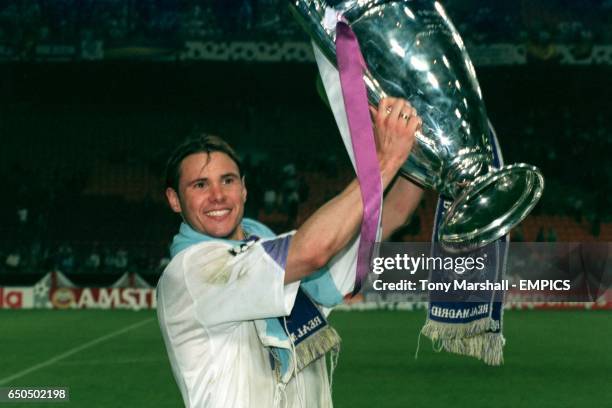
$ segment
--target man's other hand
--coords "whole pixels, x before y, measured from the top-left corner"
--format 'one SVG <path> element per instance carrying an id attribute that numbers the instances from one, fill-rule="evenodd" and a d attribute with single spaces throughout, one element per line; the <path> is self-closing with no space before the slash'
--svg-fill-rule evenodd
<path id="1" fill-rule="evenodd" d="M 375 139 L 378 157 L 381 169 L 381 173 L 390 173 L 392 178 L 407 159 L 412 149 L 415 139 L 415 133 L 422 127 L 422 120 L 409 102 L 403 99 L 389 97 L 381 99 L 378 108 L 370 107 L 374 128 Z"/>

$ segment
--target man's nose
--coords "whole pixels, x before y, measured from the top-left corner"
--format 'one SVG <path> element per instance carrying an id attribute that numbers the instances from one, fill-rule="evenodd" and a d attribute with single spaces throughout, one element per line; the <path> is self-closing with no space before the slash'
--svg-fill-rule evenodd
<path id="1" fill-rule="evenodd" d="M 211 201 L 216 202 L 223 202 L 225 198 L 225 193 L 223 190 L 222 186 L 218 184 L 213 184 L 210 191 L 210 195 L 209 197 Z"/>

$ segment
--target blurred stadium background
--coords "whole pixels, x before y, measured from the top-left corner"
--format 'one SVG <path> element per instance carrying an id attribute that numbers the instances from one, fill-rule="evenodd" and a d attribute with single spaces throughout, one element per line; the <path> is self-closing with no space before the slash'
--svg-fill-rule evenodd
<path id="1" fill-rule="evenodd" d="M 7 0 L 0 3 L 0 180 L 4 187 L 0 213 L 0 385 L 70 386 L 73 407 L 181 405 L 154 318 L 154 285 L 168 260 L 167 245 L 180 222 L 164 204 L 162 175 L 166 157 L 176 143 L 195 130 L 224 135 L 244 156 L 249 197 L 247 212 L 280 232 L 296 227 L 353 176 L 332 117 L 316 91 L 316 69 L 307 39 L 290 16 L 285 2 L 278 0 L 125 0 Z M 514 241 L 612 242 L 611 194 L 612 112 L 612 0 L 533 0 L 529 1 L 449 0 L 443 2 L 458 28 L 475 63 L 489 115 L 499 135 L 506 162 L 528 162 L 540 167 L 546 178 L 546 191 L 537 208 L 513 233 Z M 509 311 L 506 320 L 506 366 L 494 369 L 466 358 L 434 353 L 424 341 L 418 361 L 412 360 L 418 333 L 425 316 L 423 310 L 338 312 L 332 319 L 346 341 L 333 386 L 338 407 L 469 406 L 609 406 L 610 390 L 612 321 L 609 310 Z M 393 238 L 405 241 L 427 241 L 431 233 L 436 195 L 428 193 L 409 224 Z M 582 309 L 608 308 L 609 303 L 582 305 Z M 77 309 L 132 309 L 141 311 Z"/>

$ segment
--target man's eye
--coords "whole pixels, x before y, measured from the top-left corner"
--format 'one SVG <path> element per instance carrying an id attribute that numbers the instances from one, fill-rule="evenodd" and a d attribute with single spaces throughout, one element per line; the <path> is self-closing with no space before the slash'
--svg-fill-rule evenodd
<path id="1" fill-rule="evenodd" d="M 198 182 L 194 185 L 196 189 L 197 188 L 202 188 L 206 187 L 206 184 L 203 182 Z"/>
<path id="2" fill-rule="evenodd" d="M 234 180 L 233 178 L 227 178 L 225 179 L 224 180 L 224 184 L 231 184 L 235 181 Z"/>

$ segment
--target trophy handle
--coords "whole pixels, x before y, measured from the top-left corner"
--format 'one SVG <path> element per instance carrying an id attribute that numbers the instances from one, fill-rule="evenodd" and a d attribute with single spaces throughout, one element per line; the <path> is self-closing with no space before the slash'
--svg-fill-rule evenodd
<path id="1" fill-rule="evenodd" d="M 438 234 L 439 241 L 444 249 L 450 252 L 468 252 L 486 245 L 505 235 L 528 215 L 541 197 L 544 187 L 544 179 L 539 170 L 534 166 L 521 163 L 502 167 L 492 171 L 474 180 L 455 200 L 442 221 Z"/>

